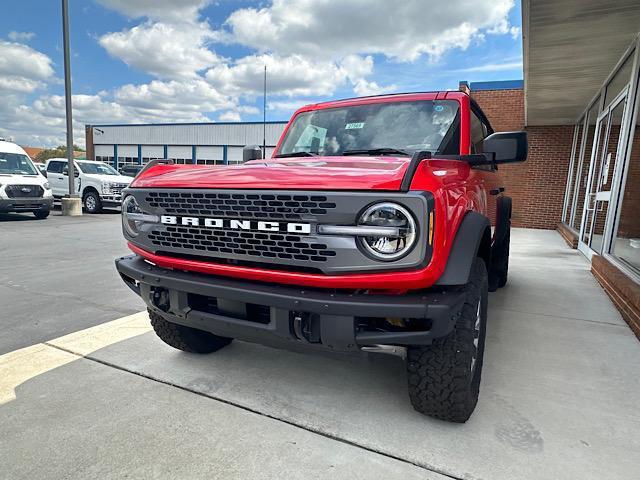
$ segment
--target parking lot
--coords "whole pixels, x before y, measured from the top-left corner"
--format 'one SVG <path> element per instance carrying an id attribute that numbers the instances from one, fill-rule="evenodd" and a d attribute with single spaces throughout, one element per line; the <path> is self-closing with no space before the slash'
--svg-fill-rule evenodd
<path id="1" fill-rule="evenodd" d="M 466 425 L 445 423 L 414 413 L 407 397 L 404 363 L 399 356 L 377 354 L 359 355 L 297 354 L 239 342 L 209 357 L 186 354 L 167 347 L 151 331 L 142 302 L 119 281 L 112 259 L 127 252 L 117 212 L 63 218 L 57 210 L 47 221 L 14 215 L 0 215 L 0 244 L 4 250 L 0 270 L 0 299 L 3 334 L 0 338 L 0 460 L 3 478 L 268 478 L 587 479 L 629 479 L 638 476 L 636 452 L 640 450 L 640 344 L 590 273 L 588 263 L 577 251 L 568 249 L 556 231 L 513 230 L 509 286 L 491 295 L 485 364 L 478 407 Z"/>

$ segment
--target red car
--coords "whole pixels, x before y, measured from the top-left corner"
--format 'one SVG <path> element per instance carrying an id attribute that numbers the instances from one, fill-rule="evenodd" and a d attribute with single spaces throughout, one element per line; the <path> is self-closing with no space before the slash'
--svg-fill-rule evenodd
<path id="1" fill-rule="evenodd" d="M 528 152 L 525 132 L 494 133 L 485 115 L 469 96 L 461 92 L 433 92 L 366 97 L 311 105 L 297 110 L 286 128 L 271 159 L 260 159 L 260 148 L 246 148 L 243 165 L 217 167 L 173 164 L 166 160 L 155 161 L 140 173 L 123 195 L 123 230 L 133 255 L 115 261 L 121 277 L 147 303 L 152 325 L 160 338 L 173 347 L 189 352 L 210 353 L 237 339 L 280 347 L 325 349 L 340 352 L 406 350 L 410 400 L 417 411 L 449 421 L 465 422 L 474 410 L 479 392 L 487 316 L 487 293 L 507 283 L 511 206 L 497 171 L 499 163 L 525 161 Z"/>

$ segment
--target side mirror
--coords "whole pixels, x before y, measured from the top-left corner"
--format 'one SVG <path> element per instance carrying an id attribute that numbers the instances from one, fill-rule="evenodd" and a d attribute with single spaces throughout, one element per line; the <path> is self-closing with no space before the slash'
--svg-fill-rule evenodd
<path id="1" fill-rule="evenodd" d="M 243 149 L 243 163 L 251 160 L 255 160 L 262 159 L 262 151 L 260 147 L 256 145 L 251 146 L 245 146 Z"/>
<path id="2" fill-rule="evenodd" d="M 517 131 L 513 132 L 496 132 L 484 139 L 483 144 L 483 153 L 494 163 L 505 163 L 522 162 L 527 159 L 528 147 L 527 133 L 523 131 Z"/>

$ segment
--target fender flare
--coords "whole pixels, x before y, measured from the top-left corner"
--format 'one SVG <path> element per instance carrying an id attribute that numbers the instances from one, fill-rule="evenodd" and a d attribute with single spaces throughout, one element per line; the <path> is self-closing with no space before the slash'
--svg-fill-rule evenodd
<path id="1" fill-rule="evenodd" d="M 476 212 L 471 211 L 465 215 L 458 229 L 448 258 L 446 267 L 444 272 L 435 284 L 440 286 L 459 285 L 467 284 L 474 259 L 478 256 L 483 257 L 488 269 L 490 265 L 488 256 L 490 256 L 491 240 L 491 226 L 488 218 Z M 488 233 L 488 245 L 486 245 L 487 239 L 487 231 Z M 483 239 L 485 243 L 483 246 Z"/>

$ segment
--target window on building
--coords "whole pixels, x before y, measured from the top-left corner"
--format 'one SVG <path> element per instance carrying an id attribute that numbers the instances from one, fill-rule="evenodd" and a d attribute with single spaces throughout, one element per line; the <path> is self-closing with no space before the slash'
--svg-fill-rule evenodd
<path id="1" fill-rule="evenodd" d="M 640 124 L 636 123 L 632 142 L 633 142 L 623 190 L 621 190 L 620 199 L 618 210 L 619 217 L 616 230 L 613 239 L 610 253 L 640 274 L 640 216 L 637 209 L 640 204 Z"/>
<path id="2" fill-rule="evenodd" d="M 571 227 L 577 231 L 580 230 L 584 208 L 584 203 L 590 167 L 591 156 L 596 124 L 599 111 L 600 98 L 596 99 L 588 113 L 587 124 L 585 132 L 586 133 L 584 141 L 586 142 L 582 152 L 582 157 L 580 161 L 581 167 L 576 178 L 575 191 L 573 199 L 574 203 L 575 213 Z"/>
<path id="3" fill-rule="evenodd" d="M 606 87 L 604 107 L 608 106 L 615 98 L 627 85 L 631 80 L 632 68 L 633 64 L 634 54 L 632 53 L 625 61 Z"/>
<path id="4" fill-rule="evenodd" d="M 582 136 L 584 128 L 584 118 L 582 118 L 576 126 L 574 131 L 574 135 L 572 155 L 570 165 L 571 166 L 568 177 L 566 205 L 565 211 L 563 216 L 563 220 L 566 224 L 570 224 L 571 215 L 574 203 L 575 185 L 575 180 L 580 167 L 580 152 L 582 144 Z"/>

